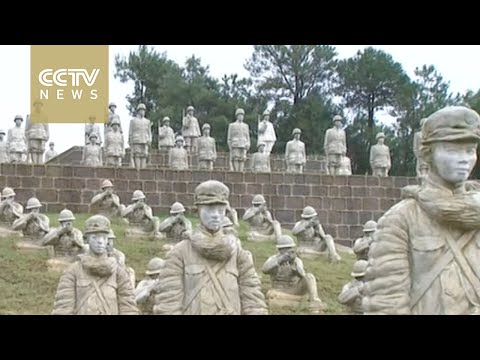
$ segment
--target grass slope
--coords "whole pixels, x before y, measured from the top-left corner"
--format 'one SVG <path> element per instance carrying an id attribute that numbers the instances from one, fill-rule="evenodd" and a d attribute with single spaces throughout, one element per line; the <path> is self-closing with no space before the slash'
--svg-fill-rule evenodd
<path id="1" fill-rule="evenodd" d="M 15 239 L 0 239 L 0 246 L 0 309 L 0 314 L 49 314 L 53 308 L 54 298 L 60 274 L 47 271 L 46 261 L 48 256 L 46 251 L 26 252 L 20 252 L 14 249 Z M 305 269 L 316 277 L 320 298 L 329 306 L 325 314 L 344 314 L 346 310 L 336 299 L 343 285 L 350 280 L 350 274 L 355 258 L 351 255 L 341 253 L 342 261 L 337 264 L 330 264 L 326 257 L 315 260 L 304 260 Z M 115 246 L 125 253 L 128 266 L 134 267 L 137 282 L 142 280 L 148 261 L 155 256 L 166 257 L 161 248 L 164 242 L 142 241 L 125 241 L 124 236 L 126 227 L 120 220 L 113 220 L 112 226 L 117 238 Z M 253 243 L 245 241 L 246 225 L 242 224 L 239 233 L 244 247 L 254 254 L 256 268 L 262 282 L 262 287 L 265 293 L 270 288 L 270 277 L 261 273 L 261 268 L 266 259 L 277 251 L 273 243 Z M 306 304 L 302 304 L 297 308 L 270 309 L 270 314 L 309 314 Z M 84 222 L 90 215 L 86 214 L 76 215 L 74 226 L 82 230 Z M 51 226 L 58 227 L 57 214 L 48 214 Z M 194 226 L 198 223 L 197 219 L 191 218 Z"/>

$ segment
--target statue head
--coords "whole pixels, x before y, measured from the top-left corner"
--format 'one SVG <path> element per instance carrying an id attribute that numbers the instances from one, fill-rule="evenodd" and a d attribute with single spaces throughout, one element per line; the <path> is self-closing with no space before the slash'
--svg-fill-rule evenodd
<path id="1" fill-rule="evenodd" d="M 145 117 L 146 111 L 146 105 L 142 103 L 137 106 L 137 116 L 139 116 L 141 118 Z"/>
<path id="2" fill-rule="evenodd" d="M 195 110 L 193 106 L 188 106 L 186 111 L 187 115 L 192 116 L 194 115 Z"/>
<path id="3" fill-rule="evenodd" d="M 108 253 L 112 253 L 114 249 L 114 244 L 116 237 L 116 236 L 112 229 L 111 228 L 107 236 L 107 251 Z"/>
<path id="4" fill-rule="evenodd" d="M 176 146 L 179 148 L 183 148 L 184 146 L 184 138 L 181 136 L 177 136 L 176 140 L 175 141 Z"/>
<path id="5" fill-rule="evenodd" d="M 54 142 L 50 142 L 49 144 L 49 148 L 52 150 L 54 150 L 54 144 L 55 146 Z"/>
<path id="6" fill-rule="evenodd" d="M 381 132 L 377 134 L 376 137 L 377 142 L 379 145 L 383 145 L 385 140 L 385 134 L 382 132 Z"/>
<path id="7" fill-rule="evenodd" d="M 21 125 L 23 121 L 23 117 L 20 115 L 16 115 L 14 119 L 15 124 L 17 127 L 21 127 Z"/>
<path id="8" fill-rule="evenodd" d="M 170 213 L 173 216 L 183 215 L 185 212 L 186 211 L 183 205 L 179 202 L 176 202 L 171 206 Z"/>
<path id="9" fill-rule="evenodd" d="M 270 117 L 270 112 L 267 108 L 267 110 L 265 110 L 262 116 L 262 119 L 265 121 L 269 121 Z"/>
<path id="10" fill-rule="evenodd" d="M 132 202 L 136 203 L 139 202 L 144 202 L 146 198 L 146 197 L 142 191 L 140 190 L 135 190 L 132 197 Z"/>
<path id="11" fill-rule="evenodd" d="M 264 153 L 265 151 L 266 144 L 262 142 L 261 142 L 257 144 L 257 148 L 259 153 Z"/>
<path id="12" fill-rule="evenodd" d="M 13 189 L 9 187 L 5 187 L 2 192 L 2 198 L 3 200 L 7 200 L 7 202 L 11 202 L 14 201 L 15 195 L 16 195 Z"/>
<path id="13" fill-rule="evenodd" d="M 195 204 L 197 207 L 201 224 L 210 232 L 215 233 L 219 231 L 222 227 L 223 222 L 226 215 L 226 209 L 228 205 L 228 199 L 230 191 L 226 185 L 216 180 L 212 180 L 201 183 L 195 190 L 194 197 Z"/>
<path id="14" fill-rule="evenodd" d="M 281 254 L 287 253 L 291 253 L 292 258 L 296 258 L 296 252 L 295 250 L 296 246 L 295 242 L 291 236 L 287 235 L 283 235 L 278 238 L 276 247 Z"/>
<path id="15" fill-rule="evenodd" d="M 210 135 L 211 127 L 208 123 L 205 123 L 202 127 L 203 135 L 207 137 L 211 136 Z"/>
<path id="16" fill-rule="evenodd" d="M 154 279 L 158 277 L 161 271 L 165 266 L 165 261 L 162 259 L 157 257 L 152 259 L 151 259 L 147 265 L 147 269 L 145 273 L 149 278 L 154 278 Z"/>
<path id="17" fill-rule="evenodd" d="M 104 180 L 101 187 L 102 191 L 103 191 L 109 194 L 112 194 L 113 192 L 114 187 L 111 181 L 109 180 Z"/>
<path id="18" fill-rule="evenodd" d="M 304 208 L 301 216 L 304 220 L 313 220 L 318 219 L 318 214 L 314 208 L 310 206 L 308 206 Z"/>
<path id="19" fill-rule="evenodd" d="M 293 136 L 295 140 L 300 140 L 302 132 L 299 128 L 295 128 L 292 133 Z"/>
<path id="20" fill-rule="evenodd" d="M 264 209 L 265 211 L 267 207 L 266 205 L 266 201 L 263 195 L 258 194 L 253 197 L 252 202 L 253 207 L 258 208 L 259 208 L 263 211 Z"/>
<path id="21" fill-rule="evenodd" d="M 117 107 L 117 105 L 113 102 L 112 101 L 109 105 L 109 110 L 113 113 L 115 113 L 115 111 Z"/>
<path id="22" fill-rule="evenodd" d="M 27 203 L 25 208 L 27 211 L 28 209 L 30 213 L 38 213 L 40 212 L 40 208 L 43 206 L 37 198 L 33 197 L 27 201 Z"/>
<path id="23" fill-rule="evenodd" d="M 100 215 L 94 215 L 86 220 L 83 233 L 84 234 L 84 238 L 89 246 L 90 252 L 94 255 L 99 256 L 103 255 L 107 253 L 108 239 L 109 234 L 111 230 L 111 224 L 109 219 L 104 216 Z"/>
<path id="24" fill-rule="evenodd" d="M 238 122 L 243 122 L 244 120 L 245 115 L 245 111 L 242 109 L 237 109 L 235 113 L 235 117 Z"/>
<path id="25" fill-rule="evenodd" d="M 170 118 L 168 117 L 164 117 L 162 121 L 164 126 L 169 126 L 170 124 Z"/>
<path id="26" fill-rule="evenodd" d="M 363 228 L 363 231 L 366 236 L 370 236 L 374 234 L 377 229 L 377 224 L 375 221 L 371 220 L 371 221 L 366 222 Z"/>
<path id="27" fill-rule="evenodd" d="M 366 273 L 368 266 L 368 262 L 364 260 L 360 260 L 356 262 L 355 262 L 351 276 L 360 281 L 363 279 Z"/>
<path id="28" fill-rule="evenodd" d="M 66 228 L 70 230 L 70 232 L 73 228 L 73 222 L 75 218 L 73 214 L 70 210 L 66 209 L 64 209 L 59 213 L 58 220 L 62 228 Z"/>
<path id="29" fill-rule="evenodd" d="M 89 138 L 90 144 L 95 145 L 96 145 L 98 140 L 98 136 L 94 133 L 93 133 L 91 134 L 90 134 Z"/>
<path id="30" fill-rule="evenodd" d="M 480 116 L 475 111 L 465 107 L 447 107 L 431 115 L 424 124 L 422 134 L 422 145 L 421 152 L 426 161 L 430 166 L 432 176 L 437 176 L 447 185 L 454 187 L 467 181 L 477 161 L 477 149 L 480 138 Z"/>
<path id="31" fill-rule="evenodd" d="M 335 116 L 334 116 L 333 120 L 334 126 L 338 129 L 340 129 L 342 127 L 343 123 L 343 118 L 341 116 L 337 115 Z"/>

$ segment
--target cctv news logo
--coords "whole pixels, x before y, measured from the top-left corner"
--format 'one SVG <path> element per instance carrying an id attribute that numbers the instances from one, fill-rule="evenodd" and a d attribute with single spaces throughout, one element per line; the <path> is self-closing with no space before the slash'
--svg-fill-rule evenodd
<path id="1" fill-rule="evenodd" d="M 93 69 L 89 71 L 86 69 L 60 69 L 56 70 L 48 68 L 50 69 L 43 69 L 38 76 L 38 80 L 42 86 L 47 87 L 43 90 L 41 87 L 39 96 L 41 100 L 49 100 L 51 95 L 57 100 L 65 100 L 66 95 L 73 100 L 81 100 L 85 97 L 87 97 L 91 100 L 98 100 L 98 89 L 95 88 L 91 89 L 95 84 L 95 82 L 100 72 L 100 69 Z M 84 89 L 77 89 L 80 87 L 85 87 L 89 87 L 85 92 Z M 60 87 L 58 90 L 50 89 L 54 86 Z M 68 89 L 62 89 L 62 87 L 68 87 Z"/>

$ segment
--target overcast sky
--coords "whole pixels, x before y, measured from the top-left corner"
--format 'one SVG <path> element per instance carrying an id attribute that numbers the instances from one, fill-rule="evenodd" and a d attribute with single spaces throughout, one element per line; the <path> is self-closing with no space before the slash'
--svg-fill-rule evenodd
<path id="1" fill-rule="evenodd" d="M 395 61 L 400 62 L 409 75 L 413 76 L 414 67 L 433 64 L 447 80 L 451 82 L 451 91 L 464 93 L 468 90 L 477 91 L 480 87 L 480 78 L 477 73 L 480 62 L 480 45 L 377 45 L 373 47 L 382 49 L 392 55 Z M 25 118 L 29 111 L 30 81 L 30 46 L 22 45 L 15 46 L 9 45 L 0 45 L 0 111 L 1 115 L 0 128 L 7 130 L 14 125 L 13 119 L 15 115 L 20 114 Z M 211 74 L 219 79 L 225 74 L 231 74 L 236 73 L 243 77 L 249 76 L 243 66 L 252 53 L 254 47 L 250 45 L 156 45 L 157 50 L 161 52 L 166 51 L 169 58 L 182 65 L 187 58 L 194 54 L 202 59 L 202 64 L 210 66 Z M 132 92 L 132 84 L 122 84 L 113 78 L 114 70 L 114 58 L 116 54 L 128 55 L 131 50 L 137 49 L 138 45 L 116 45 L 110 47 L 110 100 L 116 102 L 118 106 L 117 112 L 121 117 L 123 129 L 127 129 L 130 117 L 126 108 L 126 95 Z M 84 137 L 84 124 L 52 124 L 50 128 L 51 140 L 55 142 L 57 151 L 62 152 L 74 145 L 83 145 Z M 367 45 L 336 45 L 340 58 L 351 57 L 359 50 L 363 49 Z"/>

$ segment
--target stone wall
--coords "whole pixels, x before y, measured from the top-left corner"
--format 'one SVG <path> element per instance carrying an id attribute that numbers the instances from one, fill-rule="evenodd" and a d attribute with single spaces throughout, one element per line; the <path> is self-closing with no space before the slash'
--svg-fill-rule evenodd
<path id="1" fill-rule="evenodd" d="M 100 184 L 105 179 L 111 179 L 114 183 L 116 191 L 124 204 L 129 204 L 133 191 L 138 189 L 143 190 L 147 197 L 147 203 L 153 208 L 155 213 L 168 211 L 170 206 L 176 201 L 182 202 L 190 213 L 194 211 L 193 200 L 194 189 L 200 182 L 212 179 L 224 182 L 231 190 L 230 203 L 241 215 L 250 206 L 253 195 L 260 193 L 264 195 L 275 218 L 281 222 L 283 227 L 290 229 L 301 217 L 302 209 L 306 206 L 314 206 L 326 231 L 334 236 L 340 243 L 348 245 L 362 234 L 362 224 L 371 219 L 378 220 L 383 213 L 400 200 L 401 187 L 417 183 L 416 179 L 401 177 L 380 178 L 368 176 L 334 177 L 316 174 L 297 175 L 278 173 L 267 174 L 241 173 L 221 171 L 174 171 L 159 169 L 146 169 L 138 171 L 130 168 L 92 168 L 80 166 L 56 165 L 41 165 L 1 164 L 0 187 L 8 186 L 14 188 L 17 194 L 17 200 L 23 204 L 32 196 L 36 196 L 44 205 L 43 212 L 58 212 L 67 207 L 75 212 L 88 212 L 88 205 L 94 194 L 100 191 Z"/>

